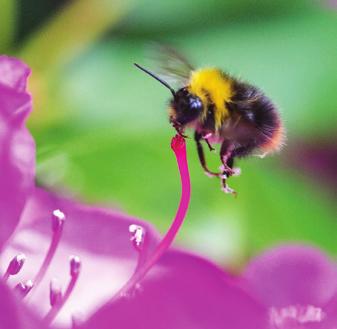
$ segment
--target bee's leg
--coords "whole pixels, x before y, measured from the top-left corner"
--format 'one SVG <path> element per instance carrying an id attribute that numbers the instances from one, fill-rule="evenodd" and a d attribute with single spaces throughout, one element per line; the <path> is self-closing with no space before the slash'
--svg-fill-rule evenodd
<path id="1" fill-rule="evenodd" d="M 206 135 L 198 134 L 200 135 L 199 138 L 200 139 L 201 139 L 205 141 L 210 151 L 214 151 L 216 149 L 214 148 L 213 147 L 210 142 L 209 139 L 212 135 L 212 133 L 207 133 Z"/>
<path id="2" fill-rule="evenodd" d="M 222 172 L 221 178 L 222 180 L 221 185 L 222 183 L 222 190 L 226 193 L 230 193 L 236 196 L 237 194 L 234 190 L 227 185 L 227 179 L 231 176 L 235 175 L 235 171 L 233 170 L 234 158 L 234 144 L 227 140 L 224 140 L 221 146 L 220 152 L 220 156 L 222 164 L 221 170 Z"/>
<path id="3" fill-rule="evenodd" d="M 229 187 L 226 182 L 226 179 L 231 176 L 236 176 L 240 174 L 240 168 L 233 168 L 234 162 L 234 158 L 239 157 L 244 157 L 252 153 L 252 151 L 256 148 L 256 144 L 252 143 L 248 144 L 235 148 L 233 144 L 228 141 L 224 141 L 221 147 L 220 154 L 222 163 L 223 163 L 221 169 L 223 173 L 222 180 L 222 189 L 227 193 L 231 193 L 236 195 L 236 192 Z"/>
<path id="4" fill-rule="evenodd" d="M 202 135 L 197 132 L 195 132 L 194 137 L 197 147 L 198 155 L 200 163 L 206 174 L 207 175 L 211 177 L 217 177 L 221 176 L 221 174 L 210 171 L 207 166 L 203 148 L 201 143 L 202 137 Z"/>
<path id="5" fill-rule="evenodd" d="M 208 147 L 210 151 L 214 151 L 216 149 L 214 148 L 213 147 L 207 138 L 204 138 L 205 141 L 208 146 Z"/>
<path id="6" fill-rule="evenodd" d="M 222 164 L 221 169 L 222 173 L 228 177 L 232 176 L 234 173 L 232 168 L 233 168 L 235 152 L 234 144 L 228 140 L 224 140 L 221 146 L 220 153 L 220 157 Z"/>

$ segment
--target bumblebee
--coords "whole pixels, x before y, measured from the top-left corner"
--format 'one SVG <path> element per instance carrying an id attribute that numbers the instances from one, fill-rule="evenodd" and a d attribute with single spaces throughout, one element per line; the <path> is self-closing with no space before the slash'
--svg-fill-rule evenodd
<path id="1" fill-rule="evenodd" d="M 227 179 L 231 176 L 240 175 L 240 169 L 234 167 L 234 158 L 242 158 L 255 153 L 260 153 L 261 157 L 267 154 L 280 149 L 284 140 L 284 131 L 278 110 L 271 100 L 258 88 L 248 83 L 244 82 L 217 68 L 206 68 L 196 69 L 180 54 L 168 47 L 162 47 L 161 53 L 160 72 L 156 74 L 135 63 L 137 67 L 154 78 L 171 91 L 172 95 L 169 107 L 169 120 L 178 133 L 185 137 L 185 128 L 192 128 L 194 132 L 194 139 L 196 143 L 199 160 L 204 171 L 208 176 L 221 178 L 222 190 L 226 193 L 237 193 L 227 185 Z M 222 164 L 219 172 L 211 171 L 207 165 L 203 147 L 203 142 L 207 145 L 210 151 L 214 151 L 213 144 L 220 144 L 220 160 Z M 178 87 L 176 91 L 167 81 L 178 82 Z"/>

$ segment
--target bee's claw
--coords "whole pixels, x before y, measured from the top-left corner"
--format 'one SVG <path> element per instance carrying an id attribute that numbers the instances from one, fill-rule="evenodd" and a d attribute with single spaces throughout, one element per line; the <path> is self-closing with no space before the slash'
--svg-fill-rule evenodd
<path id="1" fill-rule="evenodd" d="M 174 121 L 171 120 L 171 123 L 174 129 L 176 130 L 177 134 L 184 138 L 189 138 L 188 136 L 184 134 L 183 129 L 183 127 L 178 122 Z"/>
<path id="2" fill-rule="evenodd" d="M 177 134 L 184 138 L 184 139 L 189 138 L 189 137 L 180 131 L 176 129 Z"/>
<path id="3" fill-rule="evenodd" d="M 226 170 L 225 173 L 224 171 L 220 177 L 221 179 L 221 189 L 224 193 L 229 194 L 231 194 L 237 197 L 237 192 L 233 189 L 228 186 L 227 182 L 227 178 L 232 175 L 232 171 L 231 173 L 226 173 Z"/>
<path id="4" fill-rule="evenodd" d="M 221 189 L 224 193 L 229 194 L 231 194 L 235 196 L 236 197 L 237 197 L 237 193 L 234 189 L 230 188 L 226 183 L 224 186 L 223 185 Z"/>
<path id="5" fill-rule="evenodd" d="M 232 169 L 232 176 L 240 176 L 241 174 L 241 168 L 237 167 L 236 167 Z"/>
<path id="6" fill-rule="evenodd" d="M 215 151 L 215 147 L 214 149 L 213 147 L 207 138 L 204 139 L 206 143 L 207 144 L 209 149 L 211 152 Z"/>
<path id="7" fill-rule="evenodd" d="M 219 168 L 222 173 L 223 171 L 222 177 L 223 179 L 227 179 L 228 177 L 235 176 L 240 176 L 241 174 L 241 169 L 239 167 L 231 168 L 226 167 L 223 165 L 222 164 Z"/>
<path id="8" fill-rule="evenodd" d="M 188 136 L 180 132 L 178 132 L 179 135 L 184 138 L 190 138 Z"/>

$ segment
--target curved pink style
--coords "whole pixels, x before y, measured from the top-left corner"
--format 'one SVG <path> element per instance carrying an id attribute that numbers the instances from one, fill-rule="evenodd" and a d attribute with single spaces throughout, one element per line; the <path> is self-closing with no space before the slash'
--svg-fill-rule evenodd
<path id="1" fill-rule="evenodd" d="M 172 138 L 171 147 L 175 154 L 181 179 L 181 199 L 174 219 L 169 229 L 154 251 L 152 255 L 150 255 L 145 263 L 136 269 L 135 273 L 116 295 L 113 299 L 125 294 L 139 283 L 153 266 L 170 246 L 178 232 L 183 222 L 187 212 L 189 204 L 191 191 L 190 178 L 188 167 L 186 151 L 186 144 L 184 138 L 178 134 Z"/>

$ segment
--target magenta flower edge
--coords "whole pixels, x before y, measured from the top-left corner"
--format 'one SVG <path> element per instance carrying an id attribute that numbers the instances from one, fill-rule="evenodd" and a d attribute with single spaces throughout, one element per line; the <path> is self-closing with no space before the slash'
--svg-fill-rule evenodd
<path id="1" fill-rule="evenodd" d="M 35 145 L 31 135 L 25 127 L 25 120 L 31 110 L 31 98 L 26 89 L 26 80 L 31 70 L 24 64 L 18 60 L 5 56 L 0 56 L 0 171 L 1 175 L 0 198 L 0 211 L 1 215 L 0 228 L 0 252 L 3 245 L 8 239 L 13 232 L 19 221 L 20 216 L 28 197 L 34 186 L 35 170 Z"/>

